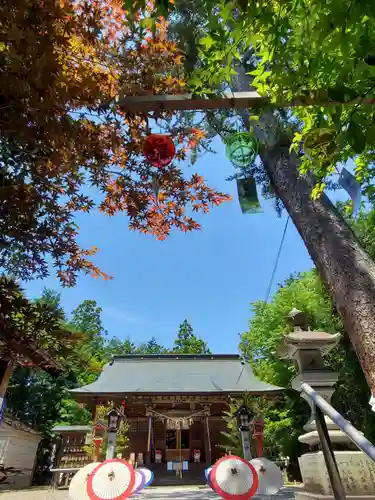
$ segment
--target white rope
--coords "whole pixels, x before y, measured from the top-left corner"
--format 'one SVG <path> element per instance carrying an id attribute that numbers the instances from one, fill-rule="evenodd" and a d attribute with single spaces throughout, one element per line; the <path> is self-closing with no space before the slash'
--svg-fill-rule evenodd
<path id="1" fill-rule="evenodd" d="M 147 410 L 153 413 L 153 414 L 162 418 L 176 422 L 181 422 L 185 420 L 189 420 L 197 416 L 204 416 L 208 413 L 207 412 L 206 410 L 202 410 L 200 411 L 187 416 L 177 417 L 175 417 L 168 415 L 163 414 L 156 411 L 152 409 Z"/>

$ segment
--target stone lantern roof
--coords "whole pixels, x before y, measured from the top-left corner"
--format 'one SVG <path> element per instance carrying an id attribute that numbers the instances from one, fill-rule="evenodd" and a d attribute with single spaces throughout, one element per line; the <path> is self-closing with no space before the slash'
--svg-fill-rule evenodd
<path id="1" fill-rule="evenodd" d="M 314 351 L 322 356 L 324 356 L 336 346 L 341 336 L 339 333 L 333 334 L 317 331 L 311 331 L 309 328 L 306 314 L 294 308 L 288 315 L 294 327 L 294 332 L 285 335 L 283 341 L 277 350 L 278 356 L 283 359 L 296 359 L 302 355 L 304 358 L 310 354 L 310 357 L 315 358 L 312 355 L 312 351 Z M 320 368 L 321 363 L 319 363 Z"/>
<path id="2" fill-rule="evenodd" d="M 300 350 L 304 350 L 319 349 L 322 355 L 325 355 L 336 346 L 341 336 L 340 333 L 330 334 L 325 332 L 311 331 L 312 330 L 305 331 L 301 330 L 299 331 L 295 331 L 284 336 L 284 340 L 278 349 L 278 355 L 282 358 L 294 358 L 297 351 Z"/>

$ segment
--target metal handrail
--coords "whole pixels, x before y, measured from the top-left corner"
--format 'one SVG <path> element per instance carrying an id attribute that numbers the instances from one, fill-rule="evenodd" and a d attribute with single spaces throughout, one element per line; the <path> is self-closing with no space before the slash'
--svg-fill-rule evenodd
<path id="1" fill-rule="evenodd" d="M 305 394 L 336 424 L 353 442 L 360 449 L 375 462 L 375 446 L 347 420 L 338 412 L 321 396 L 307 383 L 303 382 L 300 387 L 300 390 Z"/>

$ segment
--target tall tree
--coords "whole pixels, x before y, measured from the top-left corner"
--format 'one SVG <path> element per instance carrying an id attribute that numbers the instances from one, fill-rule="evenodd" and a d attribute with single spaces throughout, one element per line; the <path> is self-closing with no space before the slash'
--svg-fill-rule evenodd
<path id="1" fill-rule="evenodd" d="M 189 33 L 203 33 L 196 61 L 196 71 L 189 83 L 195 92 L 207 94 L 229 85 L 235 91 L 245 91 L 255 87 L 261 94 L 269 96 L 274 103 L 279 100 L 292 100 L 298 93 L 305 97 L 307 103 L 315 99 L 316 104 L 283 113 L 266 110 L 260 118 L 248 110 L 240 112 L 243 128 L 247 130 L 252 122 L 252 130 L 260 145 L 259 152 L 267 182 L 287 210 L 300 234 L 344 322 L 345 328 L 356 351 L 371 390 L 375 395 L 375 341 L 374 337 L 375 319 L 372 312 L 375 306 L 375 265 L 323 191 L 326 177 L 334 171 L 338 162 L 346 162 L 350 157 L 356 160 L 358 177 L 363 183 L 365 193 L 372 196 L 374 191 L 370 185 L 373 174 L 373 112 L 363 101 L 374 97 L 373 72 L 373 56 L 367 52 L 375 40 L 373 16 L 364 3 L 358 4 L 347 12 L 342 12 L 340 2 L 332 2 L 323 9 L 319 0 L 307 3 L 275 1 L 268 3 L 212 1 L 198 2 L 181 0 L 177 5 L 176 13 L 181 15 L 180 24 L 190 24 Z M 309 144 L 309 155 L 303 155 L 301 140 Z M 194 9 L 202 15 L 197 23 L 197 16 L 188 14 Z M 247 168 L 255 174 L 255 168 Z"/>
<path id="2" fill-rule="evenodd" d="M 65 312 L 61 304 L 61 294 L 55 290 L 44 287 L 42 293 L 40 297 L 35 300 L 36 304 L 44 304 L 48 307 L 55 312 L 55 313 L 62 321 L 66 320 Z"/>
<path id="3" fill-rule="evenodd" d="M 182 130 L 174 125 L 168 112 L 155 117 L 142 113 L 125 113 L 115 103 L 115 97 L 140 93 L 182 92 L 185 84 L 181 70 L 181 55 L 176 46 L 165 38 L 166 23 L 163 18 L 152 24 L 149 4 L 143 12 L 130 13 L 116 0 L 100 0 L 92 3 L 81 0 L 18 0 L 0 7 L 0 83 L 2 88 L 0 127 L 0 266 L 23 280 L 46 276 L 49 271 L 48 258 L 53 264 L 63 285 L 74 286 L 78 270 L 109 279 L 91 260 L 98 248 L 83 249 L 77 244 L 78 227 L 73 219 L 76 212 L 90 212 L 96 204 L 97 197 L 90 196 L 87 185 L 100 192 L 99 208 L 106 216 L 125 211 L 129 219 L 131 229 L 153 234 L 160 239 L 166 238 L 173 226 L 185 231 L 199 228 L 199 224 L 184 212 L 186 207 L 207 211 L 209 205 L 216 205 L 229 198 L 208 187 L 197 173 L 186 179 L 176 163 L 160 170 L 145 162 L 141 153 L 144 140 L 151 130 L 149 119 L 158 117 L 170 124 L 177 148 L 176 161 L 184 159 L 189 149 L 199 150 L 199 143 L 205 139 L 197 128 Z M 155 178 L 159 186 L 159 194 L 155 194 Z"/>
<path id="4" fill-rule="evenodd" d="M 0 296 L 2 317 L 7 319 L 2 324 L 2 331 L 10 333 L 13 340 L 21 337 L 31 344 L 52 351 L 62 369 L 59 374 L 54 376 L 41 370 L 44 365 L 36 363 L 36 367 L 16 367 L 10 381 L 6 396 L 7 408 L 14 416 L 41 433 L 43 438 L 38 453 L 37 474 L 45 472 L 52 439 L 51 429 L 58 419 L 63 408 L 63 400 L 68 397 L 68 389 L 73 387 L 76 380 L 73 369 L 77 365 L 82 366 L 77 350 L 77 343 L 69 342 L 77 336 L 72 332 L 70 340 L 69 329 L 64 322 L 65 315 L 60 303 L 59 294 L 45 288 L 42 296 L 33 303 L 26 300 L 20 288 L 13 283 L 3 278 Z M 9 301 L 4 301 L 7 296 Z"/>
<path id="5" fill-rule="evenodd" d="M 296 374 L 296 366 L 292 363 L 278 358 L 275 352 L 283 337 L 292 328 L 288 319 L 289 312 L 295 307 L 307 313 L 311 329 L 331 333 L 341 332 L 342 336 L 339 346 L 327 356 L 326 361 L 333 370 L 340 372 L 333 399 L 333 405 L 371 440 L 375 438 L 375 415 L 367 404 L 370 394 L 367 384 L 354 350 L 350 343 L 341 321 L 316 271 L 312 270 L 289 278 L 278 289 L 275 295 L 268 304 L 262 301 L 252 304 L 253 315 L 249 322 L 249 331 L 241 336 L 240 350 L 247 356 L 257 376 L 266 381 L 286 388 L 285 394 L 266 414 L 266 441 L 282 454 L 296 460 L 302 451 L 298 438 L 303 432 L 303 426 L 308 420 L 309 410 L 305 402 L 296 391 L 291 389 L 291 380 Z"/>
<path id="6" fill-rule="evenodd" d="M 193 328 L 186 318 L 180 326 L 178 333 L 171 351 L 172 353 L 181 354 L 209 354 L 210 350 L 205 342 L 194 334 Z"/>
<path id="7" fill-rule="evenodd" d="M 371 390 L 375 395 L 375 375 L 372 368 L 375 362 L 375 342 L 373 332 L 375 322 L 372 312 L 375 305 L 375 264 L 354 235 L 351 229 L 324 192 L 315 198 L 314 191 L 317 186 L 315 179 L 309 175 L 300 176 L 298 154 L 290 151 L 291 136 L 282 132 L 275 136 L 274 131 L 280 130 L 273 116 L 268 113 L 263 118 L 262 124 L 254 126 L 254 131 L 258 139 L 263 141 L 260 152 L 264 167 L 275 193 L 282 201 L 304 242 L 309 253 L 334 301 L 337 310 L 343 319 L 345 328 L 356 351 Z M 239 77 L 238 89 L 249 88 L 250 82 L 246 79 Z M 249 122 L 250 114 L 242 113 L 245 125 Z M 269 131 L 265 137 L 265 125 Z"/>
<path id="8" fill-rule="evenodd" d="M 84 300 L 77 308 L 73 310 L 70 325 L 77 331 L 83 333 L 85 340 L 82 344 L 81 347 L 87 357 L 96 359 L 100 362 L 104 362 L 106 355 L 105 346 L 106 348 L 106 337 L 107 333 L 104 329 L 102 322 L 101 315 L 102 309 L 97 305 L 96 301 L 90 300 Z"/>
<path id="9" fill-rule="evenodd" d="M 165 347 L 158 343 L 154 337 L 152 337 L 148 342 L 144 343 L 142 343 L 137 347 L 136 352 L 142 354 L 164 354 L 168 352 L 168 351 Z"/>
<path id="10" fill-rule="evenodd" d="M 117 338 L 113 338 L 108 341 L 106 348 L 106 353 L 108 357 L 116 355 L 122 355 L 133 354 L 136 352 L 137 348 L 136 344 L 129 338 L 128 338 L 123 341 Z"/>

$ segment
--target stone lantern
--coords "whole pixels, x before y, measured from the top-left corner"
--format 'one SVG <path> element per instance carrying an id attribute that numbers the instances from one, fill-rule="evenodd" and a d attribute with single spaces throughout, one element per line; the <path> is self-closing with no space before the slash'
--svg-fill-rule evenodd
<path id="1" fill-rule="evenodd" d="M 334 391 L 334 386 L 338 379 L 338 374 L 325 365 L 323 357 L 331 351 L 337 344 L 340 338 L 340 334 L 329 334 L 324 332 L 310 331 L 307 322 L 307 315 L 304 313 L 294 308 L 289 314 L 289 318 L 294 326 L 294 332 L 285 335 L 284 340 L 278 351 L 279 358 L 292 359 L 296 361 L 298 366 L 298 374 L 292 381 L 292 387 L 298 391 L 302 382 L 307 383 L 330 403 L 332 395 Z M 302 393 L 301 395 L 309 404 L 311 408 L 311 415 L 309 421 L 305 424 L 304 429 L 308 432 L 299 438 L 300 442 L 304 443 L 313 448 L 319 443 L 319 439 L 314 417 L 314 409 L 310 400 Z M 326 418 L 327 427 L 329 429 L 332 442 L 351 442 L 346 436 L 330 419 Z"/>
<path id="2" fill-rule="evenodd" d="M 294 331 L 284 336 L 283 342 L 279 347 L 277 352 L 280 358 L 296 360 L 299 371 L 292 381 L 292 387 L 299 392 L 302 383 L 307 383 L 330 404 L 334 386 L 338 379 L 338 374 L 326 365 L 323 358 L 337 345 L 340 339 L 340 333 L 332 334 L 310 330 L 306 314 L 294 308 L 288 315 L 294 327 Z M 330 439 L 334 449 L 338 447 L 347 451 L 335 451 L 335 457 L 339 470 L 342 482 L 347 493 L 354 497 L 374 494 L 375 488 L 375 464 L 362 452 L 357 450 L 345 433 L 330 419 L 326 415 L 325 419 Z M 296 500 L 319 498 L 324 494 L 326 499 L 333 498 L 331 487 L 322 451 L 314 451 L 303 455 L 298 459 L 305 490 L 296 494 Z M 311 410 L 310 418 L 304 426 L 305 433 L 299 437 L 299 441 L 309 446 L 311 451 L 319 449 L 320 442 L 315 420 L 315 404 L 301 392 L 302 397 L 309 403 Z M 362 476 L 366 470 L 366 479 Z M 375 499 L 374 495 L 367 498 Z"/>

